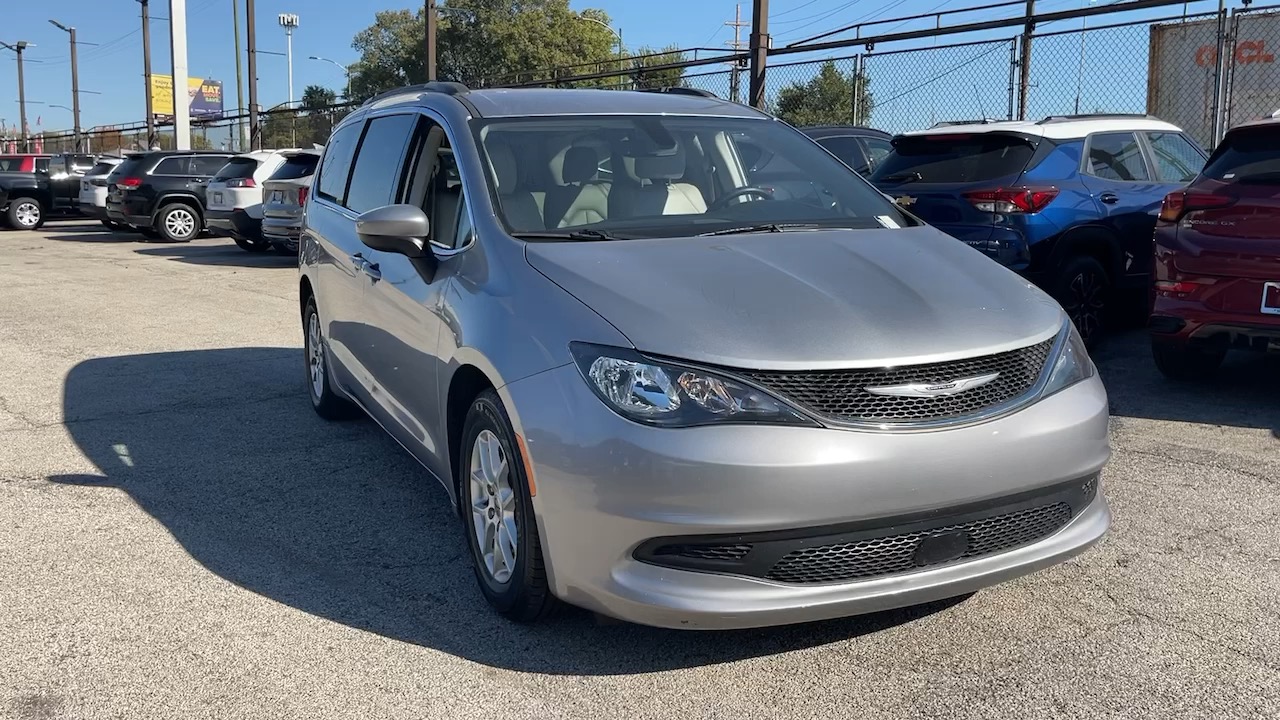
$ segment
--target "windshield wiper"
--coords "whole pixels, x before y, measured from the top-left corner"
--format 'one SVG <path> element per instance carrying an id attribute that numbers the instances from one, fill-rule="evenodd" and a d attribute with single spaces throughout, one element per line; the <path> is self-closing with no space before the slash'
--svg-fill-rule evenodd
<path id="1" fill-rule="evenodd" d="M 617 240 L 622 238 L 607 232 L 593 229 L 581 229 L 577 230 L 555 231 L 534 231 L 513 233 L 514 237 L 521 239 L 550 240 L 577 240 L 581 241 L 598 240 Z"/>
<path id="2" fill-rule="evenodd" d="M 756 233 L 779 233 L 794 229 L 817 229 L 818 225 L 810 223 L 767 223 L 748 226 L 730 228 L 697 234 L 698 237 Z"/>
<path id="3" fill-rule="evenodd" d="M 912 172 L 908 173 L 900 173 L 886 176 L 880 179 L 886 182 L 893 182 L 904 183 L 922 180 L 922 175 L 918 172 Z"/>

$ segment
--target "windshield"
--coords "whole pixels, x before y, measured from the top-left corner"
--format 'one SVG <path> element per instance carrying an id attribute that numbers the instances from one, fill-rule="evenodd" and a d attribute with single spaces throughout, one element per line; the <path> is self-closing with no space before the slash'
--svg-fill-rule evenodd
<path id="1" fill-rule="evenodd" d="M 566 237 L 583 240 L 696 235 L 717 232 L 759 232 L 826 227 L 869 228 L 899 227 L 915 223 L 852 171 L 798 131 L 773 120 L 691 116 L 644 116 L 577 116 L 499 119 L 476 124 L 476 132 L 486 162 L 500 218 L 513 234 L 531 239 Z"/>
<path id="2" fill-rule="evenodd" d="M 876 168 L 870 179 L 877 184 L 897 184 L 911 182 L 936 183 L 963 183 L 988 181 L 1021 174 L 1034 153 L 1034 149 L 1028 141 L 1020 136 L 994 133 L 970 134 L 937 133 L 928 135 L 897 137 L 893 143 L 893 150 Z"/>
<path id="3" fill-rule="evenodd" d="M 1267 184 L 1280 184 L 1280 147 L 1274 141 L 1274 125 L 1263 128 L 1240 130 L 1229 133 L 1213 154 L 1203 171 L 1205 177 L 1228 182 Z"/>
<path id="4" fill-rule="evenodd" d="M 319 161 L 319 155 L 310 153 L 301 153 L 294 155 L 288 156 L 283 164 L 271 176 L 270 180 L 289 180 L 303 178 L 313 174 Z"/>

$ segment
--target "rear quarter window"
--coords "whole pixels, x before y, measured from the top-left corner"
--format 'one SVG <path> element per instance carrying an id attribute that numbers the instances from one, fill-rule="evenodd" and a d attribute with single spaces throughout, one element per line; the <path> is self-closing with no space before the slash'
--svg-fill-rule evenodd
<path id="1" fill-rule="evenodd" d="M 945 134 L 899 137 L 893 142 L 894 149 L 873 172 L 872 180 L 892 183 L 909 179 L 926 183 L 967 183 L 987 181 L 1018 175 L 1025 169 L 1035 151 L 1028 141 L 1020 137 L 992 133 L 988 134 L 960 135 Z"/>

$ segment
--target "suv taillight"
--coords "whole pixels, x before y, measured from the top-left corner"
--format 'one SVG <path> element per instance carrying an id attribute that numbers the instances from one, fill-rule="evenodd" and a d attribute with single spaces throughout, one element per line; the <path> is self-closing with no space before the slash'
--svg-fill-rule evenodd
<path id="1" fill-rule="evenodd" d="M 135 177 L 126 177 L 119 180 L 114 183 L 119 187 L 129 189 L 140 187 L 142 183 L 141 178 Z"/>
<path id="2" fill-rule="evenodd" d="M 307 195 L 308 197 L 309 188 L 305 187 L 300 187 L 298 190 L 298 204 L 300 207 L 304 207 L 306 203 Z"/>
<path id="3" fill-rule="evenodd" d="M 1158 216 L 1160 221 L 1174 223 L 1179 221 L 1190 212 L 1226 207 L 1235 203 L 1235 199 L 1227 196 L 1183 191 L 1178 191 L 1168 194 L 1164 199 Z"/>
<path id="4" fill-rule="evenodd" d="M 980 211 L 996 214 L 1031 214 L 1039 212 L 1058 196 L 1059 190 L 1053 187 L 1038 188 L 1022 187 L 1013 188 L 965 192 L 962 196 Z"/>
<path id="5" fill-rule="evenodd" d="M 251 177 L 247 178 L 235 178 L 226 180 L 225 183 L 226 187 L 231 188 L 253 188 L 257 186 L 256 181 Z"/>

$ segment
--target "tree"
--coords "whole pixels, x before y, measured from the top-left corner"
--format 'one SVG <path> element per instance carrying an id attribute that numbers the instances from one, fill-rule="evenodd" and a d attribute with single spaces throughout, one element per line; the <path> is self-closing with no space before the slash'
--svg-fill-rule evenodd
<path id="1" fill-rule="evenodd" d="M 587 63 L 605 63 L 616 59 L 614 37 L 608 29 L 586 19 L 608 24 L 608 16 L 601 10 L 588 8 L 578 13 L 569 8 L 569 0 L 449 0 L 438 7 L 437 56 L 439 78 L 473 85 L 497 84 L 509 78 L 546 68 Z M 426 75 L 422 49 L 425 28 L 422 9 L 377 12 L 373 25 L 357 33 L 351 46 L 362 54 L 352 69 L 351 90 L 354 99 L 363 99 L 381 91 L 424 81 Z"/>
<path id="2" fill-rule="evenodd" d="M 874 104 L 865 74 L 855 77 L 853 73 L 846 75 L 840 72 L 831 60 L 823 64 L 816 76 L 806 82 L 795 82 L 781 89 L 772 108 L 778 116 L 792 125 L 799 126 L 830 124 L 846 124 L 865 125 L 869 123 Z M 857 117 L 854 117 L 854 91 L 855 85 L 859 94 Z"/>
<path id="3" fill-rule="evenodd" d="M 652 67 L 683 62 L 687 59 L 684 54 L 678 51 L 676 46 L 672 45 L 657 51 L 647 47 L 641 47 L 632 61 L 633 70 L 630 77 L 636 89 L 685 86 L 683 78 L 686 68 L 667 68 L 656 70 L 650 70 Z"/>

